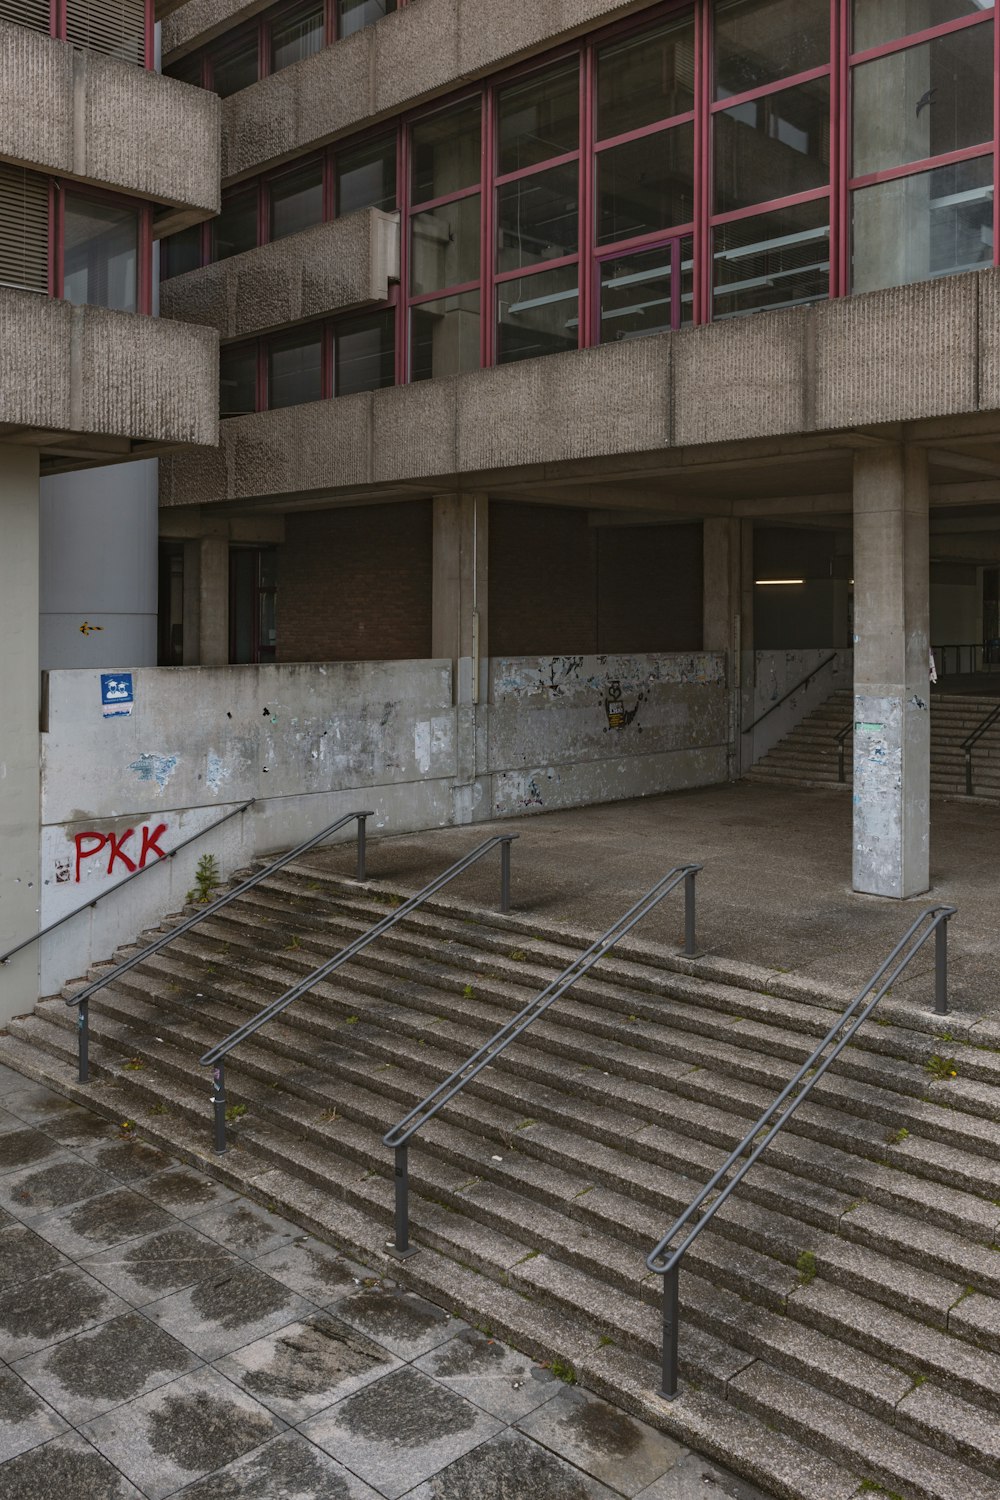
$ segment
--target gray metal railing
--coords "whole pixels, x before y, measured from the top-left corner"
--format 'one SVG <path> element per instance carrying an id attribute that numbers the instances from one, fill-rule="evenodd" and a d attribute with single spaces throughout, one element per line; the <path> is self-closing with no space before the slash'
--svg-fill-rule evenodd
<path id="1" fill-rule="evenodd" d="M 935 933 L 935 1015 L 948 1015 L 947 980 L 947 922 L 957 909 L 949 906 L 929 907 L 919 916 L 803 1064 L 645 1260 L 649 1270 L 663 1278 L 662 1396 L 671 1401 L 677 1395 L 678 1367 L 679 1271 L 684 1255 L 842 1051 L 931 935 Z M 677 1248 L 668 1254 L 669 1246 L 711 1197 L 711 1203 Z M 750 1153 L 731 1180 L 719 1190 L 724 1178 L 745 1153 Z M 832 1049 L 824 1059 L 823 1052 L 834 1042 Z M 874 988 L 875 996 L 863 1005 Z M 766 1135 L 758 1142 L 757 1137 L 766 1129 Z M 920 927 L 929 922 L 918 938 Z"/>
<path id="2" fill-rule="evenodd" d="M 974 795 L 973 769 L 972 754 L 977 743 L 1000 718 L 1000 703 L 989 711 L 978 725 L 962 743 L 960 747 L 964 753 L 965 759 L 965 773 L 966 793 L 969 797 Z"/>
<path id="3" fill-rule="evenodd" d="M 837 659 L 839 652 L 834 651 L 789 689 L 750 724 L 741 730 L 741 734 L 748 734 L 786 701 L 808 684 L 814 676 Z"/>
<path id="4" fill-rule="evenodd" d="M 227 1148 L 226 1131 L 225 1059 L 234 1048 L 253 1035 L 270 1020 L 410 914 L 433 895 L 496 847 L 500 846 L 500 911 L 506 913 L 510 905 L 510 845 L 519 835 L 503 834 L 488 839 L 448 868 L 416 894 L 278 997 L 249 1021 L 234 1031 L 200 1058 L 200 1064 L 213 1067 L 214 1151 L 222 1155 Z"/>
<path id="5" fill-rule="evenodd" d="M 11 957 L 44 937 L 82 912 L 96 907 L 99 902 L 113 895 L 134 880 L 172 859 L 183 849 L 254 805 L 255 799 L 250 799 L 180 842 L 157 858 L 155 862 L 136 869 L 108 888 L 96 894 L 88 901 L 49 924 L 0 955 L 0 966 L 5 965 Z"/>
<path id="6" fill-rule="evenodd" d="M 124 974 L 215 913 L 353 820 L 357 820 L 357 880 L 364 880 L 366 851 L 365 820 L 374 814 L 370 811 L 349 813 L 278 858 L 160 936 L 67 999 L 65 1004 L 78 1007 L 78 1076 L 81 1083 L 89 1080 L 89 1002 L 91 997 Z"/>
<path id="7" fill-rule="evenodd" d="M 394 1152 L 395 1208 L 394 1244 L 389 1253 L 402 1260 L 418 1252 L 409 1242 L 409 1200 L 408 1149 L 410 1140 L 473 1079 L 534 1023 L 539 1017 L 682 881 L 685 885 L 685 939 L 683 953 L 690 957 L 697 957 L 695 925 L 695 878 L 702 865 L 686 864 L 671 870 L 554 980 L 442 1082 L 386 1134 L 382 1143 Z"/>
<path id="8" fill-rule="evenodd" d="M 854 723 L 853 718 L 834 735 L 837 746 L 838 762 L 838 782 L 845 783 L 846 779 L 845 757 L 846 753 L 846 740 L 852 733 L 854 729 Z"/>

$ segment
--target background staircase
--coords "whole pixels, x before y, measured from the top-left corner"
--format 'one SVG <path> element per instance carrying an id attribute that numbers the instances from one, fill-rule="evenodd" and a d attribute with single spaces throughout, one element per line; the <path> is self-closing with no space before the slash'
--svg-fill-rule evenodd
<path id="1" fill-rule="evenodd" d="M 790 979 L 765 992 L 720 962 L 698 965 L 629 939 L 476 1081 L 410 1147 L 412 1238 L 422 1252 L 402 1265 L 386 1257 L 392 1214 L 391 1157 L 381 1135 L 582 949 L 581 936 L 549 923 L 443 903 L 414 915 L 233 1054 L 227 1072 L 232 1144 L 225 1157 L 212 1157 L 209 1081 L 198 1054 L 390 909 L 399 894 L 341 879 L 304 863 L 284 870 L 97 996 L 91 1005 L 91 1086 L 75 1084 L 75 1011 L 53 997 L 0 1038 L 0 1059 L 189 1158 L 309 1229 L 607 1396 L 780 1496 L 835 1500 L 878 1489 L 912 1500 L 1000 1500 L 1000 1025 L 934 1017 L 890 996 L 691 1251 L 681 1275 L 681 1397 L 671 1406 L 659 1400 L 660 1281 L 646 1273 L 644 1256 L 832 1023 L 834 999 Z"/>
<path id="2" fill-rule="evenodd" d="M 853 719 L 853 694 L 849 691 L 836 691 L 756 764 L 749 773 L 750 780 L 815 785 L 838 785 L 837 733 Z M 995 696 L 933 692 L 931 696 L 931 792 L 938 795 L 966 795 L 965 757 L 960 744 L 1000 702 Z M 974 794 L 979 797 L 1000 801 L 1000 720 L 978 742 L 973 752 Z M 848 736 L 845 751 L 845 784 L 852 784 L 853 736 Z"/>

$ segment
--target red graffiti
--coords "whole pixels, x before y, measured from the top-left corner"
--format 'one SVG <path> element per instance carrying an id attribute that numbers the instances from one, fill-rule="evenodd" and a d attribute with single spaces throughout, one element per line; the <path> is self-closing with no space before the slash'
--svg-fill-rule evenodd
<path id="1" fill-rule="evenodd" d="M 167 823 L 160 823 L 151 829 L 149 825 L 143 825 L 140 831 L 141 843 L 137 859 L 126 852 L 125 845 L 135 836 L 135 828 L 129 828 L 121 835 L 91 831 L 82 832 L 75 835 L 75 884 L 81 881 L 81 866 L 83 861 L 97 856 L 107 849 L 109 853 L 106 874 L 111 875 L 118 860 L 130 874 L 145 867 L 151 856 L 162 859 L 168 855 L 160 846 L 159 841 L 168 830 Z"/>

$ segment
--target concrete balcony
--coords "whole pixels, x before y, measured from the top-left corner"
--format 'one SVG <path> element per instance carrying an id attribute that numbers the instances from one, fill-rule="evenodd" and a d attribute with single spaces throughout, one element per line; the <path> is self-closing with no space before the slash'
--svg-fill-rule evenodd
<path id="1" fill-rule="evenodd" d="M 177 444 L 215 445 L 218 431 L 218 340 L 214 331 L 190 327 L 160 319 L 71 304 L 24 291 L 0 287 L 0 441 L 26 442 L 50 457 L 49 467 L 71 468 L 83 463 L 142 457 Z"/>
<path id="2" fill-rule="evenodd" d="M 169 232 L 219 212 L 220 102 L 215 95 L 111 57 L 82 50 L 25 27 L 0 21 L 0 160 L 112 189 L 162 205 L 165 212 L 157 219 L 156 233 Z"/>
<path id="3" fill-rule="evenodd" d="M 215 328 L 224 341 L 246 337 L 280 327 L 387 300 L 390 283 L 399 276 L 399 216 L 372 209 L 348 215 L 162 283 L 160 307 L 165 317 Z"/>

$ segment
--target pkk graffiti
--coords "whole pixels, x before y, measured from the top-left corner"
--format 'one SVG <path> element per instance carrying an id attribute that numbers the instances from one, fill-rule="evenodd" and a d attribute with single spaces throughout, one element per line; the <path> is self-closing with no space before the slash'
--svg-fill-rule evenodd
<path id="1" fill-rule="evenodd" d="M 161 822 L 151 829 L 149 824 L 144 824 L 140 830 L 141 843 L 137 852 L 133 847 L 134 858 L 125 851 L 125 846 L 135 835 L 136 829 L 128 828 L 121 836 L 111 832 L 85 831 L 75 835 L 75 884 L 81 881 L 81 867 L 83 860 L 94 858 L 107 848 L 109 852 L 106 874 L 110 876 L 114 871 L 116 862 L 120 862 L 129 874 L 144 868 L 152 854 L 161 859 L 166 858 L 168 853 L 159 846 L 159 841 L 168 830 L 168 823 Z"/>

